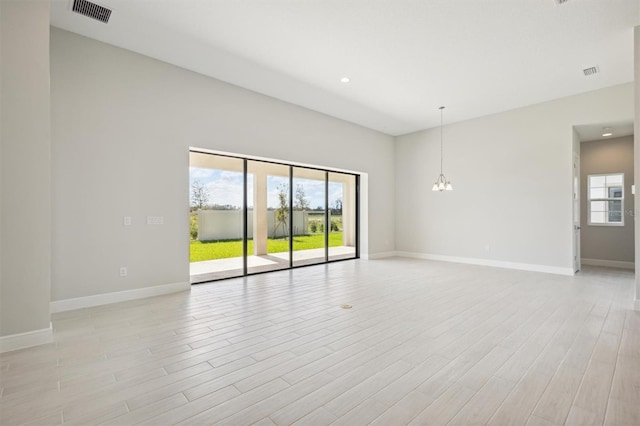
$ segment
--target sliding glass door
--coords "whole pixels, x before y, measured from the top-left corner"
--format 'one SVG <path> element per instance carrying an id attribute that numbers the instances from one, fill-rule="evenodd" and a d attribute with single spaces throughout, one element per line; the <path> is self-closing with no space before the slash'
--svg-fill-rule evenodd
<path id="1" fill-rule="evenodd" d="M 243 262 L 243 247 L 244 227 L 243 222 L 244 160 L 237 158 L 190 152 L 190 274 L 193 281 L 199 282 L 244 275 Z"/>
<path id="2" fill-rule="evenodd" d="M 329 260 L 335 260 L 352 258 L 356 256 L 356 251 L 357 225 L 356 221 L 357 213 L 357 181 L 355 175 L 340 173 L 328 172 L 328 189 L 329 237 L 329 248 L 328 252 Z"/>
<path id="3" fill-rule="evenodd" d="M 289 166 L 252 160 L 247 160 L 248 182 L 252 182 L 251 188 L 248 192 L 248 208 L 247 212 L 248 242 L 247 273 L 263 272 L 290 268 L 290 252 L 289 248 L 290 240 L 290 215 Z"/>
<path id="4" fill-rule="evenodd" d="M 326 172 L 321 170 L 293 167 L 293 253 L 293 265 L 298 266 L 322 263 L 326 261 L 326 183 Z"/>
<path id="5" fill-rule="evenodd" d="M 358 175 L 251 159 L 192 151 L 190 157 L 190 266 L 192 283 L 202 282 L 358 257 Z"/>

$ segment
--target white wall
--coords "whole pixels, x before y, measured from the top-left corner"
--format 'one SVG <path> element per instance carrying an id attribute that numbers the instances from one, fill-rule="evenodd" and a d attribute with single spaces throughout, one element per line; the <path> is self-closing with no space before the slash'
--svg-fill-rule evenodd
<path id="1" fill-rule="evenodd" d="M 605 89 L 586 93 L 446 126 L 444 136 L 445 149 L 444 172 L 455 188 L 452 192 L 433 193 L 431 187 L 439 172 L 439 128 L 398 137 L 396 151 L 396 250 L 416 255 L 438 255 L 496 264 L 505 263 L 520 264 L 528 268 L 572 274 L 572 179 L 573 125 L 597 122 L 629 120 L 633 118 L 633 84 L 629 83 Z M 423 211 L 422 215 L 415 215 L 414 211 Z M 438 113 L 435 105 L 433 115 Z"/>
<path id="2" fill-rule="evenodd" d="M 0 167 L 1 207 L 0 226 L 0 336 L 7 336 L 49 329 L 49 314 L 51 259 L 51 213 L 50 152 L 51 148 L 49 100 L 49 1 L 25 1 L 1 0 L 0 5 L 0 56 L 1 60 L 0 95 L 1 162 Z M 5 338 L 0 346 L 0 350 L 18 348 L 7 343 Z"/>
<path id="3" fill-rule="evenodd" d="M 629 136 L 598 141 L 584 142 L 581 148 L 581 231 L 581 258 L 586 259 L 601 260 L 628 263 L 632 265 L 635 261 L 634 254 L 634 234 L 635 230 L 634 219 L 634 197 L 631 192 L 631 187 L 634 181 L 634 171 L 633 136 Z M 588 175 L 620 173 L 624 173 L 624 226 L 607 226 L 589 225 Z M 613 266 L 617 263 L 609 263 Z"/>
<path id="4" fill-rule="evenodd" d="M 369 173 L 368 182 L 372 190 L 368 197 L 369 242 L 363 251 L 371 254 L 394 251 L 394 146 L 392 137 L 236 87 L 150 58 L 57 29 L 51 28 L 52 129 L 54 192 L 52 301 L 179 282 L 188 282 L 189 272 L 188 253 L 188 146 Z M 147 215 L 164 216 L 164 225 L 145 225 Z M 119 266 L 128 266 L 129 277 L 119 278 Z M 132 227 L 121 226 L 124 215 L 133 217 Z"/>
<path id="5" fill-rule="evenodd" d="M 634 87 L 635 112 L 634 117 L 634 168 L 635 176 L 640 176 L 640 26 L 635 26 L 634 31 L 634 80 L 636 83 Z M 635 231 L 635 257 L 636 271 L 640 271 L 640 225 L 637 221 L 639 216 L 637 209 L 635 215 L 636 222 Z M 636 273 L 635 309 L 640 311 L 640 273 Z M 640 182 L 636 182 L 636 188 L 640 191 Z M 640 192 L 636 195 L 640 197 Z"/>

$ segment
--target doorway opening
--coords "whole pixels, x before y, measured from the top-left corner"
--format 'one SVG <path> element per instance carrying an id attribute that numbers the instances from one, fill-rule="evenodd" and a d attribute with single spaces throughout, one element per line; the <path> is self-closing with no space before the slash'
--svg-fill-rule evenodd
<path id="1" fill-rule="evenodd" d="M 634 161 L 633 122 L 619 122 L 617 123 L 600 123 L 589 125 L 574 126 L 574 269 L 578 272 L 583 265 L 587 265 L 629 269 L 635 269 L 634 194 Z"/>
<path id="2" fill-rule="evenodd" d="M 359 174 L 241 157 L 233 155 L 208 153 L 192 149 L 190 155 L 190 275 L 192 284 L 335 261 L 359 258 Z"/>

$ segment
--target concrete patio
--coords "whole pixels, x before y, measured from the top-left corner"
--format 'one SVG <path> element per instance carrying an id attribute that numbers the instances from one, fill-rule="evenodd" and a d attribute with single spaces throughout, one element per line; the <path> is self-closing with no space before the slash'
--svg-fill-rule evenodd
<path id="1" fill-rule="evenodd" d="M 240 276 L 243 274 L 243 266 L 242 257 L 231 258 L 194 262 L 190 263 L 190 283 L 196 283 Z M 281 252 L 264 255 L 251 255 L 247 256 L 248 273 L 255 273 L 281 269 L 285 269 L 289 267 L 289 252 Z M 294 266 L 300 266 L 324 262 L 325 248 L 317 248 L 319 249 L 299 250 L 293 252 L 293 256 Z M 337 260 L 351 258 L 355 257 L 355 247 L 349 246 L 329 247 L 329 260 Z"/>

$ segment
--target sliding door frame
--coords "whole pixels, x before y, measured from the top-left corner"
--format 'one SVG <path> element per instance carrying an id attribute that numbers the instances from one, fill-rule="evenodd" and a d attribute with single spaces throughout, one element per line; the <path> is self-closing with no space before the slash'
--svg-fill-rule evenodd
<path id="1" fill-rule="evenodd" d="M 331 229 L 330 230 L 329 207 L 329 172 L 325 171 L 325 195 L 324 199 L 325 209 L 325 223 L 324 228 L 325 230 L 324 235 L 325 257 L 325 262 L 329 262 L 329 237 Z"/>
<path id="2" fill-rule="evenodd" d="M 243 276 L 246 276 L 248 272 L 248 219 L 247 215 L 248 207 L 248 161 L 245 157 L 243 160 L 243 205 L 242 209 L 243 225 L 243 239 L 242 243 L 243 247 Z"/>
<path id="3" fill-rule="evenodd" d="M 188 151 L 199 154 L 239 159 L 243 161 L 242 228 L 242 251 L 243 255 L 242 274 L 194 283 L 193 285 L 210 282 L 236 278 L 310 266 L 360 259 L 360 175 L 357 173 L 331 170 L 320 167 L 293 164 L 271 160 L 265 160 L 230 154 L 213 153 L 192 148 Z M 288 167 L 289 203 L 288 209 L 289 219 L 288 235 L 289 239 L 289 267 L 267 271 L 249 272 L 248 262 L 248 166 L 249 161 L 278 165 Z M 313 264 L 294 265 L 293 255 L 294 249 L 293 245 L 294 231 L 293 215 L 294 195 L 293 185 L 294 175 L 294 168 L 324 171 L 324 260 Z M 329 256 L 329 235 L 331 231 L 331 224 L 329 212 L 329 173 L 353 176 L 355 180 L 354 188 L 355 192 L 355 225 L 355 255 L 351 257 L 331 260 Z"/>

